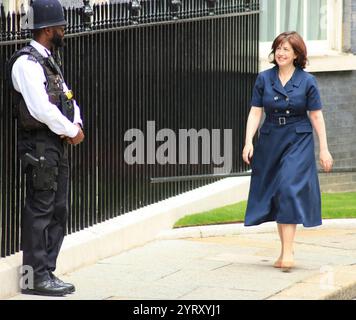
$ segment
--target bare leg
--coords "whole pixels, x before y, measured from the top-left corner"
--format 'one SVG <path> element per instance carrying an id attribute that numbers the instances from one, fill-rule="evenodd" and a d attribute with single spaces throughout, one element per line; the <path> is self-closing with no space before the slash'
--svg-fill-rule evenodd
<path id="1" fill-rule="evenodd" d="M 283 240 L 282 225 L 277 223 L 278 232 L 281 243 L 281 252 L 279 258 L 275 261 L 274 266 L 276 268 L 281 268 L 281 263 L 283 255 Z"/>
<path id="2" fill-rule="evenodd" d="M 288 224 L 277 224 L 278 228 L 278 231 L 281 242 L 281 253 L 279 257 L 274 264 L 274 267 L 279 268 L 283 268 L 288 269 L 294 266 L 294 251 L 293 247 L 296 229 L 296 225 Z"/>
<path id="3" fill-rule="evenodd" d="M 282 237 L 282 251 L 281 268 L 290 268 L 294 266 L 294 252 L 293 248 L 295 235 L 296 231 L 296 225 L 290 224 L 282 224 L 280 225 Z"/>

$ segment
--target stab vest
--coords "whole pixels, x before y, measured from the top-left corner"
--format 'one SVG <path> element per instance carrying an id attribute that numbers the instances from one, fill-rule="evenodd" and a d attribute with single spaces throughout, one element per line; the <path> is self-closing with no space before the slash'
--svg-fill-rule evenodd
<path id="1" fill-rule="evenodd" d="M 73 122 L 74 118 L 74 104 L 71 96 L 66 95 L 63 91 L 63 87 L 64 79 L 60 68 L 52 56 L 44 57 L 33 47 L 28 45 L 14 53 L 8 62 L 7 67 L 7 76 L 11 89 L 13 99 L 14 115 L 18 120 L 18 126 L 25 130 L 32 130 L 48 128 L 46 124 L 40 122 L 33 118 L 29 112 L 23 97 L 20 93 L 15 90 L 12 83 L 11 73 L 13 65 L 18 58 L 23 55 L 28 55 L 28 59 L 41 64 L 46 78 L 46 93 L 47 91 L 49 101 L 56 106 L 67 119 Z"/>

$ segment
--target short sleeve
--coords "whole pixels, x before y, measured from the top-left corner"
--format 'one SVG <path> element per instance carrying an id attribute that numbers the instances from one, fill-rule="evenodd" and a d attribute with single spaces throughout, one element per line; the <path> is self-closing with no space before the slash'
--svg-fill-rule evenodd
<path id="1" fill-rule="evenodd" d="M 253 90 L 251 102 L 251 108 L 252 106 L 257 107 L 263 107 L 263 102 L 264 84 L 264 80 L 261 74 L 258 74 Z"/>
<path id="2" fill-rule="evenodd" d="M 307 105 L 306 103 L 307 110 L 313 111 L 320 110 L 322 109 L 322 105 L 319 91 L 318 86 L 316 80 L 314 76 L 312 76 L 308 79 L 307 90 Z"/>

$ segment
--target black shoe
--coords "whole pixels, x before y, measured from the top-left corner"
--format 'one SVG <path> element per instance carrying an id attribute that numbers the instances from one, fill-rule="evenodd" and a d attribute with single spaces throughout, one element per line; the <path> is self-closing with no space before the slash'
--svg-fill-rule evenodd
<path id="1" fill-rule="evenodd" d="M 67 288 L 67 293 L 74 293 L 75 291 L 75 287 L 74 285 L 70 283 L 66 283 L 61 280 L 57 277 L 51 272 L 49 272 L 51 278 L 56 284 Z"/>
<path id="2" fill-rule="evenodd" d="M 33 289 L 22 289 L 21 293 L 26 294 L 38 295 L 51 296 L 63 296 L 68 293 L 68 291 L 67 287 L 63 286 L 60 285 L 56 283 L 51 279 L 47 279 L 39 282 L 35 282 L 34 285 Z"/>

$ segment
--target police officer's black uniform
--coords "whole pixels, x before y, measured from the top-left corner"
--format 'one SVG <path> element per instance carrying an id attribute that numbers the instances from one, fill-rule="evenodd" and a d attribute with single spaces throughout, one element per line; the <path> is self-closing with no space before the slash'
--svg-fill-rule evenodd
<path id="1" fill-rule="evenodd" d="M 23 265 L 32 266 L 34 275 L 34 288 L 27 288 L 22 291 L 28 293 L 52 295 L 63 295 L 74 291 L 74 285 L 61 282 L 53 273 L 56 267 L 56 262 L 65 233 L 68 210 L 68 189 L 69 183 L 68 146 L 67 142 L 48 128 L 48 126 L 32 117 L 21 94 L 13 89 L 13 98 L 18 124 L 18 153 L 22 160 L 27 177 L 26 184 L 26 201 L 22 219 L 22 237 Z M 60 69 L 52 56 L 44 57 L 33 46 L 29 45 L 16 52 L 9 61 L 8 68 L 11 77 L 12 66 L 20 56 L 26 55 L 30 59 L 40 64 L 43 69 L 46 79 L 46 90 L 50 102 L 55 105 L 67 119 L 73 122 L 74 114 L 73 102 L 70 92 L 66 94 L 63 90 L 64 80 Z M 38 0 L 31 4 L 34 16 L 33 29 L 39 29 L 45 27 L 65 25 L 63 10 L 58 0 Z"/>

